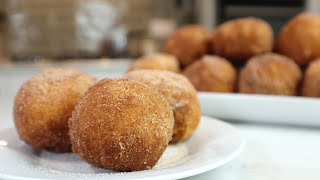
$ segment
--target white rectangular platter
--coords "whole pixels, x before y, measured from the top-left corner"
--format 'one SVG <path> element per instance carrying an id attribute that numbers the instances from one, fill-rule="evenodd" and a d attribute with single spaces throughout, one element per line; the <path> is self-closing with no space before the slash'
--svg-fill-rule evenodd
<path id="1" fill-rule="evenodd" d="M 200 92 L 199 95 L 202 110 L 202 114 L 227 120 L 238 121 L 263 122 L 265 123 L 288 124 L 294 125 L 315 126 L 320 127 L 320 98 L 294 97 L 285 96 L 263 95 L 232 94 L 230 93 L 216 93 Z"/>

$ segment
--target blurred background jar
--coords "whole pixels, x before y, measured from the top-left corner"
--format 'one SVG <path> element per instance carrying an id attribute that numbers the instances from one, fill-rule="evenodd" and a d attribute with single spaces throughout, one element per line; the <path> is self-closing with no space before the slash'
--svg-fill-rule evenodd
<path id="1" fill-rule="evenodd" d="M 8 53 L 13 60 L 30 59 L 38 57 L 42 57 L 58 59 L 73 58 L 93 58 L 102 56 L 108 53 L 101 45 L 110 43 L 109 47 L 114 49 L 114 53 L 121 53 L 126 43 L 126 30 L 120 22 L 121 15 L 123 8 L 121 4 L 114 1 L 108 1 L 96 0 L 92 1 L 78 0 L 66 0 L 62 1 L 42 0 L 8 0 L 5 5 L 7 18 L 6 21 L 7 27 L 6 32 Z"/>

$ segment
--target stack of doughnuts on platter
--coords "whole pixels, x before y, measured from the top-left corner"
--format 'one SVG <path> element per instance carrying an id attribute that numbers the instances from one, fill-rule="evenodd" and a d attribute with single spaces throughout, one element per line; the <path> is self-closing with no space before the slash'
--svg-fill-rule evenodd
<path id="1" fill-rule="evenodd" d="M 157 61 L 161 61 L 171 67 L 165 69 L 177 72 L 181 71 L 185 78 L 186 76 L 198 91 L 202 91 L 232 93 L 236 92 L 252 94 L 264 94 L 294 96 L 297 95 L 316 97 L 320 97 L 320 51 L 320 33 L 318 33 L 320 26 L 320 16 L 307 13 L 302 13 L 295 16 L 286 23 L 275 37 L 271 26 L 265 21 L 261 19 L 253 17 L 247 17 L 229 20 L 219 25 L 211 31 L 200 25 L 187 25 L 182 27 L 177 30 L 169 37 L 164 46 L 164 51 L 163 55 L 173 55 L 176 59 L 171 61 L 162 59 L 154 60 L 150 57 L 159 55 L 149 55 L 141 58 L 132 64 L 133 67 L 140 63 L 140 68 L 135 69 L 149 69 L 151 68 L 141 66 L 143 58 L 145 62 Z M 177 64 L 173 65 L 177 60 L 180 64 L 180 70 L 175 69 Z M 158 65 L 159 70 L 164 68 L 162 66 Z M 156 69 L 154 65 L 152 69 Z"/>

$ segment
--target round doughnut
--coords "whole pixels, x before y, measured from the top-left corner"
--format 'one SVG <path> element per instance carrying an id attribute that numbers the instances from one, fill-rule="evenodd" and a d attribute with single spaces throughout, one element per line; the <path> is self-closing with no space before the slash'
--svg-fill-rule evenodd
<path id="1" fill-rule="evenodd" d="M 71 145 L 68 133 L 68 120 L 71 115 L 75 105 L 79 99 L 85 92 L 96 80 L 96 78 L 81 72 L 72 70 L 52 69 L 47 69 L 25 82 L 17 93 L 14 104 L 14 120 L 17 131 L 21 139 L 33 147 L 41 149 L 41 148 L 57 152 L 66 152 L 71 150 Z"/>
<path id="2" fill-rule="evenodd" d="M 186 78 L 181 75 L 174 73 L 166 71 L 152 70 L 141 70 L 139 71 L 134 71 L 126 74 L 125 77 L 132 80 L 135 80 L 148 85 L 156 88 L 166 99 L 169 103 L 173 111 L 175 122 L 173 132 L 172 142 L 176 142 L 184 140 L 192 135 L 199 123 L 201 112 L 199 102 L 196 91 L 190 82 Z"/>
<path id="3" fill-rule="evenodd" d="M 212 56 L 206 55 L 186 68 L 183 73 L 190 81 L 198 91 L 226 92 L 233 92 L 235 88 L 235 85 L 237 77 L 236 69 L 233 66 L 228 60 L 218 56 Z"/>
<path id="4" fill-rule="evenodd" d="M 159 70 L 165 70 L 175 72 L 180 72 L 180 69 L 178 60 L 172 55 L 164 53 L 155 53 L 157 54 L 148 55 L 138 59 L 134 61 L 131 65 L 128 70 L 128 72 L 131 71 L 144 69 Z"/>
<path id="5" fill-rule="evenodd" d="M 69 132 L 73 151 L 90 164 L 107 169 L 118 171 L 134 171 L 150 169 L 155 165 L 163 153 L 172 137 L 174 121 L 172 110 L 164 97 L 155 89 L 144 84 L 126 79 L 105 79 L 101 80 L 89 89 L 77 104 L 69 121 Z"/>
<path id="6" fill-rule="evenodd" d="M 277 50 L 278 52 L 294 59 L 298 64 L 302 65 L 306 65 L 311 61 L 315 59 L 320 57 L 320 35 L 319 31 L 320 27 L 320 15 L 314 15 L 306 13 L 303 13 L 296 16 L 289 21 L 282 29 L 278 35 L 277 44 Z"/>
<path id="7" fill-rule="evenodd" d="M 312 62 L 311 62 L 305 71 L 303 83 L 302 88 L 302 95 L 305 96 L 316 97 L 320 97 L 320 59 L 317 59 Z"/>
<path id="8" fill-rule="evenodd" d="M 241 18 L 230 20 L 224 23 L 217 27 L 213 34 L 212 44 L 213 46 L 213 51 L 217 54 L 224 57 L 229 58 L 233 60 L 244 61 L 253 56 L 263 53 L 272 51 L 273 45 L 273 31 L 271 27 L 268 23 L 261 19 L 250 17 Z"/>
<path id="9" fill-rule="evenodd" d="M 293 60 L 287 57 L 277 54 L 271 53 L 267 53 L 269 54 L 259 55 L 254 57 L 250 59 L 240 73 L 239 82 L 239 89 L 240 93 L 266 94 L 283 95 L 288 95 L 288 96 L 296 94 L 297 87 L 302 77 L 301 70 Z"/>
<path id="10" fill-rule="evenodd" d="M 177 57 L 177 58 L 180 62 L 180 64 L 184 67 L 190 64 L 208 52 L 209 48 L 210 38 L 210 32 L 206 29 L 203 27 L 199 25 L 187 25 L 182 27 L 175 32 L 170 36 L 165 44 L 165 48 L 164 48 L 167 53 L 172 54 Z"/>

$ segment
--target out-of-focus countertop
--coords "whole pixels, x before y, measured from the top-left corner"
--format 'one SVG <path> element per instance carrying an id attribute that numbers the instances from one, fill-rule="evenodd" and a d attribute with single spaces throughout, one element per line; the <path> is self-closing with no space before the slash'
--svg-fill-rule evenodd
<path id="1" fill-rule="evenodd" d="M 78 69 L 90 73 L 98 74 L 104 72 L 106 77 L 106 73 L 113 75 L 114 74 L 119 76 L 124 73 L 131 61 L 128 59 L 109 59 L 105 58 L 103 59 L 92 59 L 88 60 L 80 59 L 75 60 L 73 59 L 61 61 L 55 61 L 48 59 L 40 59 L 32 61 L 26 62 L 12 62 L 5 59 L 0 59 L 0 75 L 6 75 L 6 73 L 18 73 L 16 74 L 7 74 L 10 75 L 16 75 L 18 76 L 24 73 L 28 73 L 32 75 L 38 72 L 42 69 L 53 67 L 61 68 L 65 68 Z"/>
<path id="2" fill-rule="evenodd" d="M 241 122 L 231 123 L 239 130 L 241 134 L 247 141 L 247 145 L 242 153 L 235 159 L 229 163 L 212 171 L 188 178 L 186 179 L 223 180 L 245 180 L 254 179 L 265 180 L 274 179 L 279 180 L 288 179 L 292 180 L 309 179 L 320 179 L 320 129 L 314 128 L 260 124 L 250 124 Z M 56 63 L 42 61 L 35 64 L 18 64 L 7 63 L 0 65 L 0 129 L 13 127 L 12 112 L 13 99 L 18 89 L 25 80 L 29 78 L 43 68 L 50 67 L 76 68 L 94 75 L 100 78 L 121 76 L 127 68 L 130 61 L 126 60 L 115 60 L 101 59 L 103 60 L 79 61 L 72 61 Z"/>

